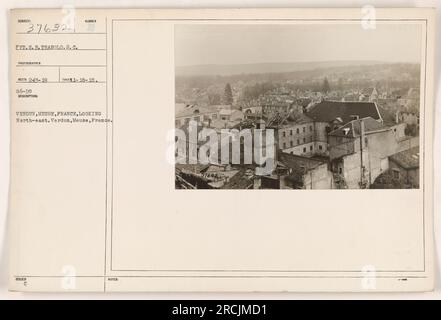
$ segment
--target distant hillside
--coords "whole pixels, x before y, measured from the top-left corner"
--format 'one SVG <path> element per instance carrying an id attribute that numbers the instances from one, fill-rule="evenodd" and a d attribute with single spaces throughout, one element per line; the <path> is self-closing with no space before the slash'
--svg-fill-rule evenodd
<path id="1" fill-rule="evenodd" d="M 349 66 L 375 65 L 385 63 L 380 61 L 327 61 L 323 62 L 304 62 L 282 63 L 266 63 L 248 64 L 226 65 L 205 65 L 183 66 L 177 66 L 175 71 L 177 76 L 201 76 L 210 75 L 227 76 L 239 74 L 250 74 L 273 73 L 281 73 L 299 71 L 318 69 Z"/>

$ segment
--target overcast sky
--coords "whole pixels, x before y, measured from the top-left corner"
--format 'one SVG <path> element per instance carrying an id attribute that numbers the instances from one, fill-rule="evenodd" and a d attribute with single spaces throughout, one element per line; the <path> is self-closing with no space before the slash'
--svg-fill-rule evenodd
<path id="1" fill-rule="evenodd" d="M 175 62 L 177 66 L 213 64 L 236 64 L 282 62 L 323 61 L 370 60 L 389 62 L 419 62 L 421 51 L 421 26 L 416 24 L 383 24 L 377 23 L 377 29 L 363 29 L 359 23 L 354 24 L 324 25 L 199 25 L 175 25 Z"/>

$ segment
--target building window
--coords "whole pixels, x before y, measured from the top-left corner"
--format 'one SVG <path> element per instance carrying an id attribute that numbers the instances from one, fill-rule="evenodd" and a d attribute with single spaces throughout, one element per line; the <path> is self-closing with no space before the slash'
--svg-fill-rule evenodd
<path id="1" fill-rule="evenodd" d="M 286 143 L 283 143 L 283 149 L 287 148 L 286 147 Z"/>
<path id="2" fill-rule="evenodd" d="M 301 140 L 297 139 L 297 145 L 301 144 L 300 143 L 300 141 Z"/>
<path id="3" fill-rule="evenodd" d="M 306 153 L 306 147 L 303 148 L 303 153 Z"/>
<path id="4" fill-rule="evenodd" d="M 306 143 L 306 138 L 303 138 L 303 143 Z"/>
<path id="5" fill-rule="evenodd" d="M 342 169 L 343 168 L 339 167 L 339 174 L 342 174 Z"/>
<path id="6" fill-rule="evenodd" d="M 310 126 L 310 132 L 314 131 L 313 130 L 313 126 Z"/>
<path id="7" fill-rule="evenodd" d="M 394 179 L 398 179 L 396 180 L 400 179 L 400 174 L 399 170 L 395 169 L 393 171 L 393 175 Z"/>
<path id="8" fill-rule="evenodd" d="M 290 130 L 290 134 L 292 137 L 293 134 L 293 130 Z"/>
<path id="9" fill-rule="evenodd" d="M 311 152 L 313 150 L 313 146 L 311 144 L 310 149 Z"/>
<path id="10" fill-rule="evenodd" d="M 283 138 L 284 137 L 286 137 L 286 132 L 284 130 L 282 133 Z"/>
<path id="11" fill-rule="evenodd" d="M 306 127 L 303 127 L 303 132 L 306 132 Z"/>
<path id="12" fill-rule="evenodd" d="M 290 141 L 290 146 L 293 147 L 293 141 Z"/>
<path id="13" fill-rule="evenodd" d="M 323 149 L 322 145 L 319 145 L 319 150 L 322 150 Z"/>
<path id="14" fill-rule="evenodd" d="M 297 135 L 298 134 L 300 133 L 299 128 L 296 129 L 296 130 Z"/>

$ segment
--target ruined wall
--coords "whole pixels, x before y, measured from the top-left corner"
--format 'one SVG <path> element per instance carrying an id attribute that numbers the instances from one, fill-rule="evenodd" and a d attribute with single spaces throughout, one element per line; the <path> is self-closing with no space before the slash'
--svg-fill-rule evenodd
<path id="1" fill-rule="evenodd" d="M 402 121 L 407 124 L 414 125 L 418 124 L 418 119 L 417 114 L 413 113 L 403 112 L 401 112 L 399 116 L 401 121 Z"/>

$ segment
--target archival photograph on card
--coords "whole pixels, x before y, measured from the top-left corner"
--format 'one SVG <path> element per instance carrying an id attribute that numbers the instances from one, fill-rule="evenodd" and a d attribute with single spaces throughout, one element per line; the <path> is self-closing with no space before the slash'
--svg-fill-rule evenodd
<path id="1" fill-rule="evenodd" d="M 412 23 L 379 23 L 370 26 L 356 22 L 352 23 L 318 24 L 175 24 L 174 40 L 175 50 L 175 189 L 418 189 L 420 185 L 420 167 L 422 163 L 420 145 L 420 95 L 422 58 L 421 25 Z"/>

